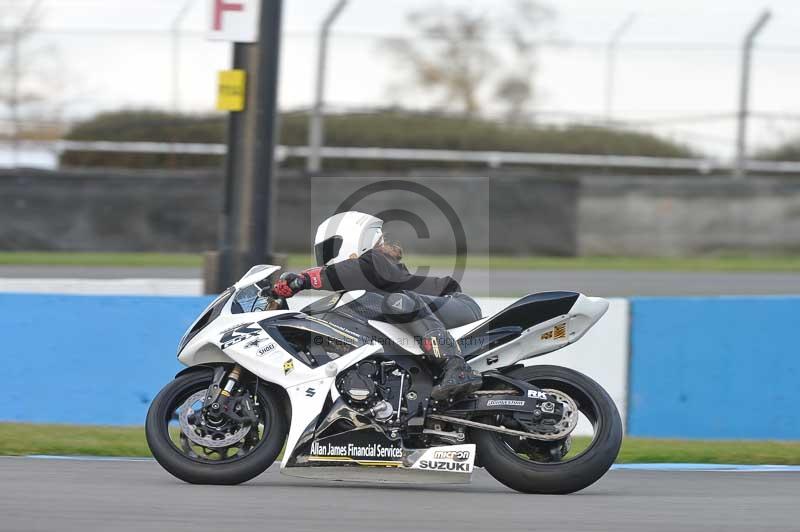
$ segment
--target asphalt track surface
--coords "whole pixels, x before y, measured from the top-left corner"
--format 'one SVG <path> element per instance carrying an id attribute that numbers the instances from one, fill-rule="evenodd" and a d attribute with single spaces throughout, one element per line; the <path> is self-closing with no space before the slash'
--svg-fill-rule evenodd
<path id="1" fill-rule="evenodd" d="M 0 458 L 0 531 L 52 531 L 243 531 L 410 532 L 423 531 L 625 531 L 723 530 L 728 531 L 799 530 L 800 510 L 797 497 L 800 473 L 613 471 L 587 490 L 568 496 L 542 496 L 518 494 L 498 483 L 482 470 L 475 471 L 472 485 L 436 486 L 371 485 L 298 480 L 280 475 L 276 466 L 246 485 L 231 487 L 194 486 L 181 483 L 167 474 L 153 461 L 68 461 L 25 458 Z"/>
<path id="2" fill-rule="evenodd" d="M 465 292 L 478 296 L 516 296 L 543 291 L 564 289 L 605 297 L 698 295 L 751 295 L 800 294 L 800 273 L 718 272 L 675 272 L 595 270 L 591 271 L 513 270 L 485 270 L 475 269 L 466 272 L 461 282 Z M 3 278 L 14 278 L 139 279 L 198 279 L 202 276 L 199 268 L 76 267 L 70 266 L 0 266 L 0 284 Z M 453 272 L 434 270 L 434 274 L 445 275 Z"/>

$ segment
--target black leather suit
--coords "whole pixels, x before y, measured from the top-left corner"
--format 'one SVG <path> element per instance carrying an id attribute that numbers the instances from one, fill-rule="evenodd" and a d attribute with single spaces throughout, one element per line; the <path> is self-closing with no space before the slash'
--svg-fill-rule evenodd
<path id="1" fill-rule="evenodd" d="M 449 276 L 441 277 L 415 275 L 410 273 L 404 264 L 376 249 L 366 252 L 357 258 L 346 260 L 323 268 L 321 272 L 322 288 L 335 291 L 346 290 L 365 290 L 385 295 L 382 306 L 383 313 L 387 319 L 421 340 L 423 350 L 439 357 L 458 354 L 458 347 L 446 329 L 481 319 L 481 309 L 472 298 L 462 292 L 459 283 Z M 434 338 L 433 349 L 429 341 Z"/>

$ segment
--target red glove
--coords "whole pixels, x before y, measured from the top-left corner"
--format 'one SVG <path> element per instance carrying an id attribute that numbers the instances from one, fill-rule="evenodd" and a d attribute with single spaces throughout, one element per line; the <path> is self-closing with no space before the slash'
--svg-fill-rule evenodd
<path id="1" fill-rule="evenodd" d="M 272 294 L 277 297 L 288 298 L 293 296 L 294 292 L 289 286 L 286 280 L 280 279 L 275 284 L 272 290 Z"/>
<path id="2" fill-rule="evenodd" d="M 313 268 L 304 271 L 299 274 L 285 272 L 276 283 L 273 288 L 273 294 L 280 297 L 286 298 L 291 297 L 298 292 L 307 289 L 322 289 L 321 268 Z"/>

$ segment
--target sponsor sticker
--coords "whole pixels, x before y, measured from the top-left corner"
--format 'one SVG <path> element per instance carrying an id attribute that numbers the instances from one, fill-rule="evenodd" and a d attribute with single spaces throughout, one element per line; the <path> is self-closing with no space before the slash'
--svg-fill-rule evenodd
<path id="1" fill-rule="evenodd" d="M 261 343 L 267 340 L 266 338 L 261 338 L 257 337 L 252 340 L 246 343 L 243 347 L 246 349 L 259 346 Z"/>
<path id="2" fill-rule="evenodd" d="M 310 316 L 306 316 L 305 319 L 325 326 L 329 328 L 334 330 L 340 334 L 346 337 L 352 341 L 357 341 L 358 339 L 357 334 L 339 325 L 316 318 Z"/>
<path id="3" fill-rule="evenodd" d="M 293 359 L 287 359 L 283 364 L 284 375 L 288 375 L 294 368 Z"/>
<path id="4" fill-rule="evenodd" d="M 263 356 L 275 348 L 275 343 L 271 343 L 267 345 L 260 348 L 256 353 L 256 355 L 260 357 Z"/>
<path id="5" fill-rule="evenodd" d="M 475 444 L 460 445 L 432 448 L 427 450 L 415 460 L 411 467 L 413 469 L 432 471 L 438 471 L 456 473 L 471 473 L 473 469 L 475 456 Z"/>
<path id="6" fill-rule="evenodd" d="M 462 463 L 447 461 L 425 460 L 420 460 L 418 463 L 419 469 L 458 472 L 470 473 L 470 463 Z"/>
<path id="7" fill-rule="evenodd" d="M 487 406 L 525 406 L 526 402 L 523 400 L 487 400 Z"/>
<path id="8" fill-rule="evenodd" d="M 528 390 L 527 395 L 530 398 L 545 400 L 549 399 L 548 398 L 546 393 L 540 391 L 534 390 Z"/>
<path id="9" fill-rule="evenodd" d="M 439 460 L 450 460 L 458 462 L 462 462 L 470 460 L 471 452 L 467 450 L 452 450 L 448 451 L 434 451 L 434 459 Z"/>
<path id="10" fill-rule="evenodd" d="M 221 348 L 225 349 L 255 336 L 264 331 L 253 323 L 249 324 L 241 325 L 229 330 L 225 331 L 221 338 L 220 337 Z"/>
<path id="11" fill-rule="evenodd" d="M 555 340 L 562 339 L 566 338 L 566 323 L 562 323 L 554 326 L 552 330 L 546 332 L 541 335 L 541 340 Z"/>
<path id="12" fill-rule="evenodd" d="M 345 457 L 361 459 L 398 458 L 403 458 L 403 451 L 401 447 L 387 446 L 377 443 L 360 445 L 353 443 L 338 445 L 330 442 L 322 443 L 316 441 L 311 444 L 310 454 L 314 456 L 323 457 Z"/>

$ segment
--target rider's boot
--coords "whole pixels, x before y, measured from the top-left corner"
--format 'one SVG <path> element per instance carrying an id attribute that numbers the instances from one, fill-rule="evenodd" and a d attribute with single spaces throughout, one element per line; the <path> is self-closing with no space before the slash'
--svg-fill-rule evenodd
<path id="1" fill-rule="evenodd" d="M 423 350 L 431 354 L 442 362 L 442 372 L 438 382 L 431 391 L 431 398 L 435 400 L 442 400 L 453 399 L 477 391 L 482 386 L 482 376 L 468 365 L 461 354 L 458 344 L 446 330 L 429 331 L 423 338 Z"/>

